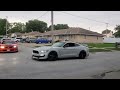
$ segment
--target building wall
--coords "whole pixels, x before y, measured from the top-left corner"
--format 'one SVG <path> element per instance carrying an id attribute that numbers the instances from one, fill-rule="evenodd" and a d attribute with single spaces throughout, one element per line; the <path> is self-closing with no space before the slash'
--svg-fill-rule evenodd
<path id="1" fill-rule="evenodd" d="M 60 40 L 64 40 L 68 39 L 70 41 L 82 43 L 103 43 L 103 37 L 92 36 L 78 35 L 63 35 L 59 36 L 54 36 L 54 41 Z"/>
<path id="2" fill-rule="evenodd" d="M 26 37 L 31 38 L 36 38 L 38 36 L 34 35 L 25 35 L 21 37 L 24 38 L 28 38 Z"/>
<path id="3" fill-rule="evenodd" d="M 103 42 L 106 43 L 113 43 L 120 42 L 120 38 L 116 38 L 104 37 L 104 38 Z"/>
<path id="4" fill-rule="evenodd" d="M 103 43 L 103 37 L 94 36 L 90 36 L 80 35 L 75 36 L 77 37 L 77 41 L 79 42 L 86 43 Z"/>

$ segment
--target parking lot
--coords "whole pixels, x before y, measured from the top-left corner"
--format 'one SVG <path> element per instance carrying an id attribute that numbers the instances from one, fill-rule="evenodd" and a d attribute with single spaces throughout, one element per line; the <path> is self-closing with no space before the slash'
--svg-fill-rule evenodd
<path id="1" fill-rule="evenodd" d="M 91 52 L 89 57 L 85 59 L 66 59 L 54 61 L 39 61 L 33 60 L 31 59 L 32 49 L 35 48 L 32 44 L 19 44 L 19 52 L 17 53 L 0 53 L 0 79 L 101 79 L 110 78 L 112 77 L 107 77 L 107 74 L 109 74 L 113 72 L 118 72 L 120 69 L 120 51 L 110 52 L 106 52 L 92 53 Z M 120 78 L 120 77 L 115 76 L 118 78 Z M 112 78 L 116 78 L 114 77 L 113 77 Z"/>

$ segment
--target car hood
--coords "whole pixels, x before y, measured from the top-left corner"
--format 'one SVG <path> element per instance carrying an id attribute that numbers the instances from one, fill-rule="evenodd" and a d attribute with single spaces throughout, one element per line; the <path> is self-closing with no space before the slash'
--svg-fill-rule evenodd
<path id="1" fill-rule="evenodd" d="M 50 46 L 44 46 L 42 47 L 36 48 L 33 50 L 39 50 L 37 51 L 44 50 L 48 50 L 54 47 Z"/>

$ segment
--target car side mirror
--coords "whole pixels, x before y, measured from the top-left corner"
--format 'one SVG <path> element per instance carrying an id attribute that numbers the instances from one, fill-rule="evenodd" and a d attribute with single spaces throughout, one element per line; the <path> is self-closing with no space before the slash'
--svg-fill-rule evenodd
<path id="1" fill-rule="evenodd" d="M 63 46 L 63 48 L 67 48 L 69 46 Z"/>
<path id="2" fill-rule="evenodd" d="M 63 46 L 63 48 L 66 48 L 66 46 Z"/>

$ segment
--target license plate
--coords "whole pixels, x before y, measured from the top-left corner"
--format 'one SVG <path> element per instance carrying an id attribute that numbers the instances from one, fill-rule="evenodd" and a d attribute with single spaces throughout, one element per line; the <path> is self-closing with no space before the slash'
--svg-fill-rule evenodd
<path id="1" fill-rule="evenodd" d="M 8 48 L 7 51 L 10 51 Z"/>

